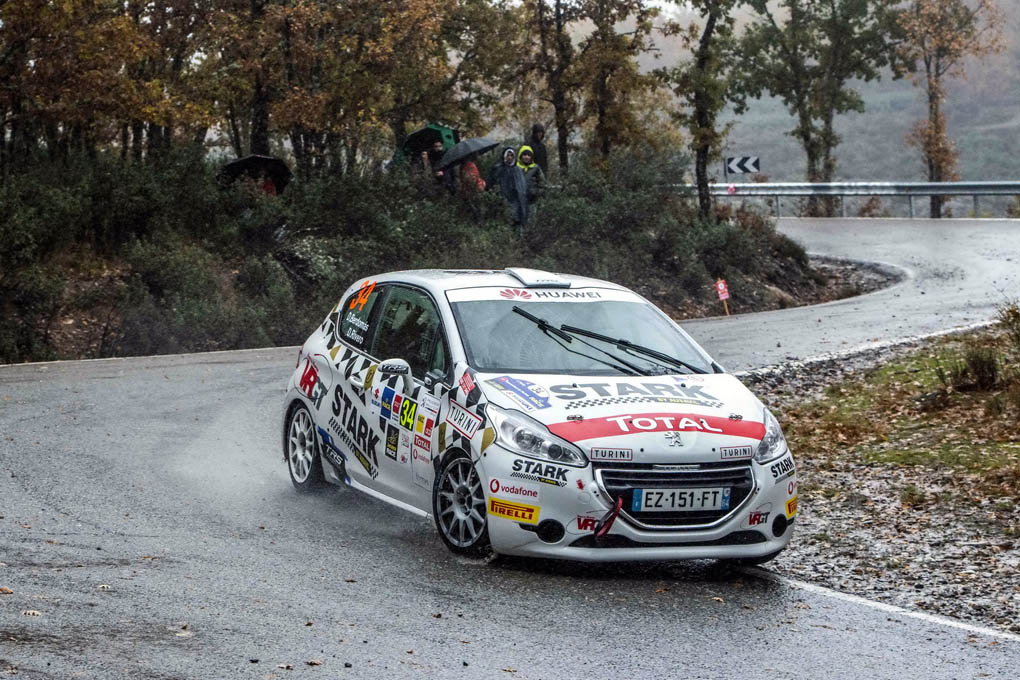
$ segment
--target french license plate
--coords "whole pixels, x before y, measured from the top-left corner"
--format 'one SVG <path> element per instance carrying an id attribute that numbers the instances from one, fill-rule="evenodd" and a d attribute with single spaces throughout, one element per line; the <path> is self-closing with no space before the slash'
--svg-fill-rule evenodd
<path id="1" fill-rule="evenodd" d="M 731 489 L 727 487 L 714 487 L 710 488 L 664 489 L 635 489 L 633 493 L 631 511 L 636 512 L 708 511 L 715 510 L 728 510 L 730 506 Z"/>

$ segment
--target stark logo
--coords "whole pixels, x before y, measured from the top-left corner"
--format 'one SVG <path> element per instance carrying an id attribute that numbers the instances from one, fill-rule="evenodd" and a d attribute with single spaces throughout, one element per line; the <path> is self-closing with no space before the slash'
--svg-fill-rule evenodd
<path id="1" fill-rule="evenodd" d="M 509 299 L 529 299 L 533 296 L 529 292 L 519 289 L 505 289 L 500 292 L 500 296 Z"/>

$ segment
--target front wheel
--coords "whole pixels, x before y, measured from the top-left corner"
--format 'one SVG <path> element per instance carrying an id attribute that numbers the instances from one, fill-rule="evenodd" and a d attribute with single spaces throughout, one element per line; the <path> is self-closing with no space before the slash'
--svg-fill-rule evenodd
<path id="1" fill-rule="evenodd" d="M 474 557 L 487 556 L 491 551 L 487 527 L 485 499 L 480 478 L 471 460 L 466 454 L 457 453 L 448 457 L 440 467 L 433 489 L 433 513 L 436 526 L 442 540 L 451 551 L 457 554 Z"/>
<path id="2" fill-rule="evenodd" d="M 286 424 L 285 450 L 289 473 L 294 487 L 300 492 L 307 493 L 321 488 L 326 485 L 317 447 L 314 422 L 307 408 L 302 404 L 298 404 L 291 411 Z"/>

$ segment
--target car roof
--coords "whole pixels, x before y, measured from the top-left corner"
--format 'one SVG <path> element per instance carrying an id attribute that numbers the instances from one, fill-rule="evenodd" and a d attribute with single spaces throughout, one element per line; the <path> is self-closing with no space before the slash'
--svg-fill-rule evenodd
<path id="1" fill-rule="evenodd" d="M 480 287 L 534 288 L 572 288 L 595 287 L 619 290 L 630 290 L 622 286 L 602 280 L 568 274 L 557 274 L 539 270 L 519 268 L 509 268 L 501 270 L 437 269 L 407 270 L 387 273 L 372 277 L 365 277 L 369 281 L 374 280 L 380 283 L 393 283 L 400 282 L 425 288 L 438 297 L 449 290 Z"/>

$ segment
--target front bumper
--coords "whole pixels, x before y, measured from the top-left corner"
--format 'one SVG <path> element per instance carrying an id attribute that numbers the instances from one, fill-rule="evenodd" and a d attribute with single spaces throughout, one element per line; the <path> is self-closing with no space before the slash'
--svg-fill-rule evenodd
<path id="1" fill-rule="evenodd" d="M 650 526 L 646 516 L 622 511 L 605 538 L 595 541 L 593 525 L 613 507 L 622 487 L 607 489 L 606 474 L 598 475 L 591 464 L 584 468 L 559 467 L 546 475 L 520 475 L 522 458 L 493 444 L 477 464 L 484 481 L 488 514 L 489 538 L 497 553 L 596 562 L 642 560 L 669 560 L 719 558 L 757 558 L 782 550 L 791 540 L 796 513 L 797 481 L 795 471 L 776 480 L 769 467 L 746 461 L 741 465 L 747 468 L 747 488 L 723 516 L 659 522 L 660 526 Z M 679 487 L 702 484 L 703 471 L 691 470 L 690 483 L 676 482 Z"/>

